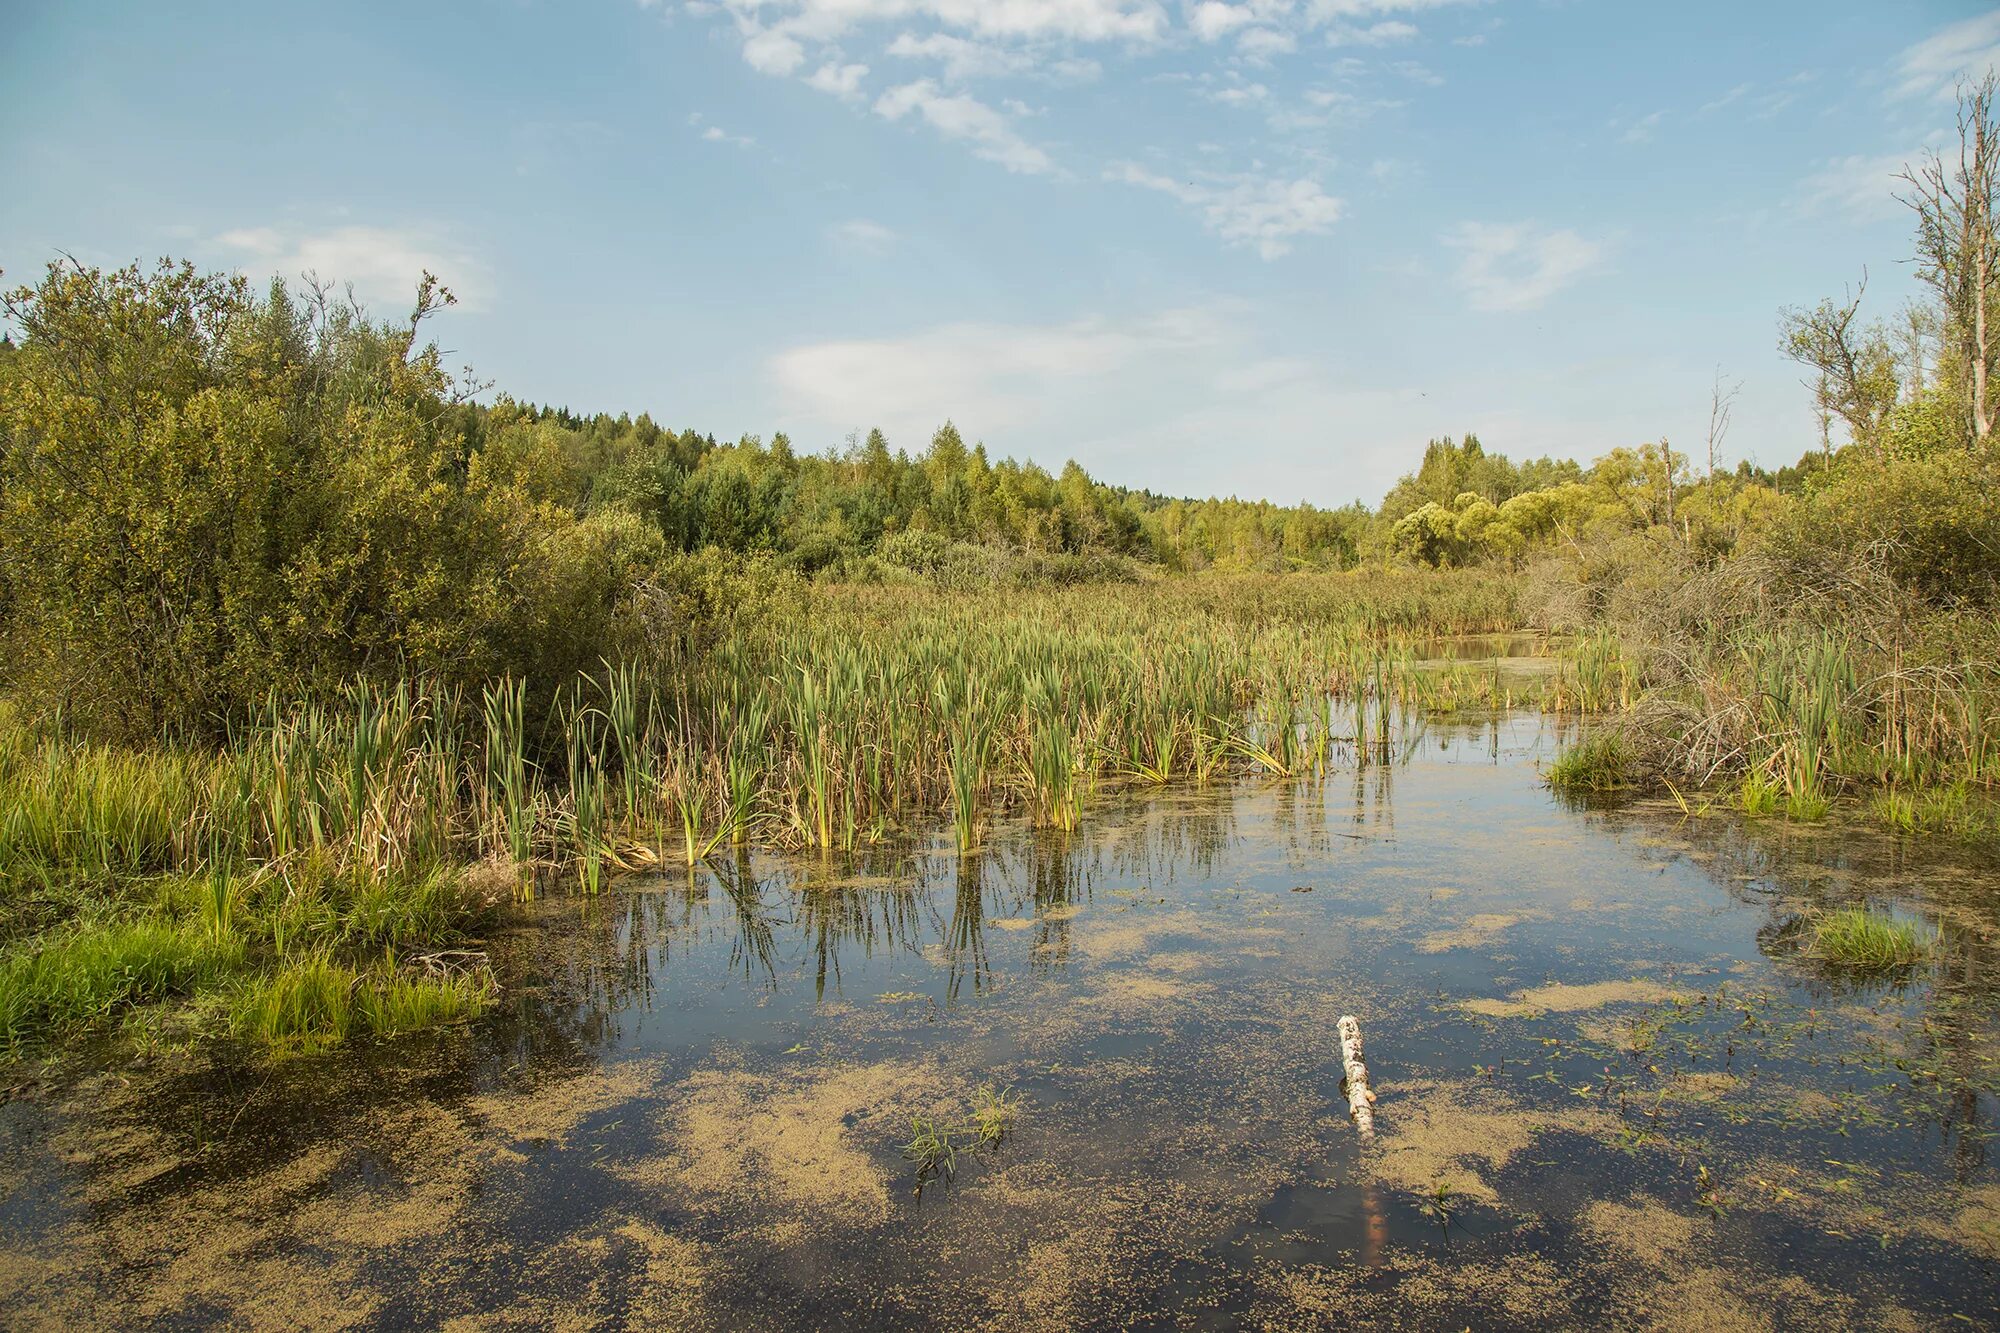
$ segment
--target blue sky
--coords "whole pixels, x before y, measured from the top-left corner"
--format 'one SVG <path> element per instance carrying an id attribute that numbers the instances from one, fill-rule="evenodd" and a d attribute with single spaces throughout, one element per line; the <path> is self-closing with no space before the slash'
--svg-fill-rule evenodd
<path id="1" fill-rule="evenodd" d="M 1582 457 L 1661 436 L 1699 453 L 1716 367 L 1743 385 L 1726 454 L 1782 464 L 1817 442 L 1807 393 L 1776 349 L 1777 308 L 1836 294 L 1868 272 L 1869 309 L 1887 318 L 1914 291 L 1891 174 L 1951 125 L 1951 79 L 2000 59 L 2000 8 L 1966 3 L 1631 3 L 1627 0 L 607 0 L 600 3 L 64 4 L 12 0 L 0 54 L 0 268 L 26 281 L 59 249 L 105 265 L 172 253 L 219 268 L 346 279 L 379 314 L 401 313 L 418 269 L 432 267 L 465 298 L 437 327 L 446 346 L 516 397 L 638 413 L 728 436 L 784 430 L 815 451 L 875 424 L 914 450 L 947 415 L 991 450 L 1173 493 L 1228 493 L 1330 504 L 1378 497 L 1433 435 L 1475 430 L 1494 450 Z"/>

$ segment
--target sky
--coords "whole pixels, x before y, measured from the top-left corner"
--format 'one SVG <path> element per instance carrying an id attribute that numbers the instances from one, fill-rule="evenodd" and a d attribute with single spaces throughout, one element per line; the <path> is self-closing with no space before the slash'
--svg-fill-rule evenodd
<path id="1" fill-rule="evenodd" d="M 1952 129 L 1954 78 L 2000 62 L 2000 7 L 1939 0 L 1639 4 L 1628 0 L 784 0 L 180 4 L 8 0 L 0 35 L 0 271 L 29 282 L 60 252 L 106 267 L 171 255 L 220 270 L 344 281 L 375 314 L 401 317 L 426 267 L 462 298 L 434 327 L 451 356 L 517 399 L 636 414 L 730 438 L 786 431 L 800 450 L 831 450 L 874 425 L 915 453 L 947 417 L 991 452 L 1173 494 L 1372 504 L 1438 435 L 1475 431 L 1490 451 L 1582 458 L 1658 438 L 1701 455 L 1716 378 L 1741 387 L 1722 454 L 1777 466 L 1818 445 L 1809 393 L 1778 349 L 1778 312 L 1867 283 L 1865 312 L 1889 319 L 1917 290 L 1893 174 Z"/>

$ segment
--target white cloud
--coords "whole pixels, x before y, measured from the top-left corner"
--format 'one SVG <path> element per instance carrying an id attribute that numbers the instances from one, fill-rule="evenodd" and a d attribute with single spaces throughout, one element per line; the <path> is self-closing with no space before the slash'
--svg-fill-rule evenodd
<path id="1" fill-rule="evenodd" d="M 836 224 L 828 229 L 829 238 L 837 245 L 845 249 L 871 255 L 883 255 L 894 247 L 900 238 L 894 230 L 868 219 L 856 218 Z"/>
<path id="2" fill-rule="evenodd" d="M 1188 29 L 1203 42 L 1214 42 L 1237 29 L 1256 22 L 1256 17 L 1249 5 L 1224 3 L 1219 0 L 1201 0 L 1187 14 Z"/>
<path id="3" fill-rule="evenodd" d="M 1976 80 L 2000 65 L 2000 8 L 1950 25 L 1904 50 L 1897 61 L 1896 72 L 1901 81 L 1895 91 L 1901 96 L 1951 96 L 1956 82 L 1961 79 Z"/>
<path id="4" fill-rule="evenodd" d="M 780 427 L 800 441 L 830 441 L 880 425 L 894 445 L 920 446 L 947 417 L 998 457 L 1026 454 L 1053 468 L 1071 454 L 1096 476 L 1177 494 L 1235 494 L 1337 503 L 1359 496 L 1373 502 L 1410 466 L 1424 437 L 1478 422 L 1481 435 L 1539 453 L 1581 436 L 1580 445 L 1600 449 L 1602 438 L 1638 437 L 1639 426 L 1575 413 L 1560 393 L 1545 394 L 1552 420 L 1524 422 L 1503 407 L 1523 395 L 1514 369 L 1483 379 L 1477 368 L 1420 386 L 1390 385 L 1369 370 L 1271 340 L 1261 311 L 1239 303 L 1116 315 L 1095 314 L 1035 324 L 979 322 L 908 328 L 887 336 L 814 342 L 784 351 L 765 364 Z"/>
<path id="5" fill-rule="evenodd" d="M 1443 86 L 1445 79 L 1421 63 L 1413 60 L 1393 62 L 1390 67 L 1395 72 L 1412 82 L 1431 87 Z"/>
<path id="6" fill-rule="evenodd" d="M 1204 89 L 1200 95 L 1211 101 L 1227 106 L 1245 106 L 1264 101 L 1269 95 L 1269 88 L 1259 82 L 1247 85 L 1234 85 L 1221 88 Z"/>
<path id="7" fill-rule="evenodd" d="M 742 55 L 746 63 L 759 72 L 779 77 L 787 77 L 793 74 L 805 63 L 806 55 L 802 44 L 787 32 L 777 29 L 752 30 L 746 35 L 742 48 Z"/>
<path id="8" fill-rule="evenodd" d="M 1033 59 L 1023 52 L 938 31 L 921 37 L 904 31 L 886 49 L 886 54 L 893 57 L 936 60 L 941 63 L 943 77 L 950 82 L 961 82 L 982 77 L 1023 73 L 1033 68 Z"/>
<path id="9" fill-rule="evenodd" d="M 840 64 L 830 61 L 819 68 L 806 81 L 809 87 L 845 99 L 854 99 L 860 97 L 862 81 L 870 70 L 867 65 L 858 63 Z"/>
<path id="10" fill-rule="evenodd" d="M 1629 124 L 1620 138 L 1623 143 L 1642 143 L 1650 140 L 1665 116 L 1665 111 L 1655 111 Z"/>
<path id="11" fill-rule="evenodd" d="M 731 144 L 740 147 L 753 147 L 756 141 L 753 137 L 729 132 L 718 126 L 706 123 L 706 117 L 700 112 L 692 112 L 688 118 L 688 124 L 700 131 L 700 137 L 706 142 Z"/>
<path id="12" fill-rule="evenodd" d="M 1495 311 L 1531 309 L 1602 265 L 1608 248 L 1569 230 L 1539 230 L 1526 224 L 1496 224 L 1465 221 L 1444 236 L 1445 244 L 1460 253 L 1458 277 L 1474 310 Z"/>
<path id="13" fill-rule="evenodd" d="M 1755 84 L 1748 82 L 1738 84 L 1720 96 L 1705 103 L 1699 109 L 1700 114 L 1706 114 L 1725 108 L 1738 102 L 1753 90 Z"/>
<path id="14" fill-rule="evenodd" d="M 1256 27 L 1245 30 L 1237 40 L 1238 52 L 1248 60 L 1260 63 L 1275 55 L 1288 54 L 1296 50 L 1297 42 L 1292 34 L 1275 28 Z"/>
<path id="15" fill-rule="evenodd" d="M 796 43 L 828 43 L 869 24 L 928 20 L 949 29 L 979 37 L 1025 41 L 1152 42 L 1163 36 L 1169 24 L 1159 0 L 724 0 L 704 12 L 727 11 L 747 37 L 769 32 Z"/>
<path id="16" fill-rule="evenodd" d="M 1151 172 L 1135 163 L 1117 163 L 1106 171 L 1106 179 L 1165 193 L 1200 213 L 1205 227 L 1229 244 L 1253 247 L 1267 261 L 1286 255 L 1296 237 L 1327 233 L 1343 214 L 1342 200 L 1326 194 L 1317 183 L 1306 179 L 1291 180 L 1237 176 L 1184 181 Z"/>
<path id="17" fill-rule="evenodd" d="M 1408 22 L 1385 20 L 1364 26 L 1342 24 L 1330 28 L 1327 35 L 1328 44 L 1335 46 L 1357 45 L 1380 46 L 1415 39 L 1420 31 Z"/>
<path id="18" fill-rule="evenodd" d="M 768 369 L 788 410 L 845 430 L 880 424 L 895 438 L 920 438 L 949 417 L 990 429 L 1024 424 L 1046 410 L 1046 402 L 1067 392 L 1087 391 L 1160 357 L 1182 356 L 1218 346 L 1228 339 L 1223 316 L 1214 310 L 1186 309 L 1121 320 L 1092 316 L 1051 325 L 947 324 L 904 337 L 827 341 L 794 348 L 773 357 Z"/>
<path id="19" fill-rule="evenodd" d="M 351 291 L 379 315 L 400 316 L 411 304 L 422 273 L 428 270 L 451 289 L 465 309 L 479 309 L 492 297 L 490 273 L 482 262 L 432 229 L 347 225 L 320 232 L 298 232 L 269 227 L 238 228 L 221 234 L 216 243 L 239 256 L 238 270 L 253 278 L 278 276 L 294 282 L 307 275 Z"/>
<path id="20" fill-rule="evenodd" d="M 1382 15 L 1402 13 L 1416 13 L 1482 3 L 1484 0 L 1309 0 L 1306 9 L 1308 21 L 1318 25 L 1341 21 L 1363 21 Z"/>
<path id="21" fill-rule="evenodd" d="M 1899 215 L 1904 209 L 1895 196 L 1903 184 L 1897 179 L 1907 166 L 1917 163 L 1923 154 L 1914 151 L 1902 154 L 1852 155 L 1831 159 L 1801 181 L 1800 206 L 1808 212 L 1838 212 L 1858 221 L 1880 221 Z"/>
<path id="22" fill-rule="evenodd" d="M 1055 174 L 1055 165 L 1044 151 L 1021 138 L 1003 113 L 966 95 L 945 95 L 934 80 L 924 79 L 889 89 L 873 104 L 876 113 L 890 120 L 899 120 L 914 110 L 944 137 L 971 142 L 975 155 L 1021 174 Z"/>

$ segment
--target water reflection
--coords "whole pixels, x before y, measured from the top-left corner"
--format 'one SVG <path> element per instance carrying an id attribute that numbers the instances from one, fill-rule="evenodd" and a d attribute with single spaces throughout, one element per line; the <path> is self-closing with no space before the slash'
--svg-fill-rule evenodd
<path id="1" fill-rule="evenodd" d="M 221 1185 L 294 1181 L 335 1160 L 297 1197 L 275 1185 L 236 1210 L 247 1254 L 374 1255 L 375 1238 L 312 1231 L 409 1195 L 437 1209 L 396 1235 L 438 1256 L 432 1267 L 340 1272 L 355 1290 L 383 1286 L 376 1323 L 433 1323 L 516 1299 L 590 1301 L 589 1318 L 637 1321 L 633 1297 L 698 1268 L 687 1307 L 654 1323 L 930 1326 L 944 1289 L 967 1324 L 1167 1325 L 1197 1307 L 1217 1325 L 1323 1325 L 1374 1291 L 1370 1317 L 1438 1327 L 1604 1324 L 1699 1268 L 1771 1295 L 1779 1278 L 1812 1286 L 1828 1322 L 1863 1322 L 1871 1264 L 1911 1324 L 1939 1323 L 1991 1286 L 1951 1238 L 1962 1191 L 1994 1188 L 1996 904 L 1990 862 L 1862 829 L 1685 816 L 1665 802 L 1566 807 L 1543 789 L 1533 768 L 1559 741 L 1556 724 L 1513 714 L 1398 728 L 1397 762 L 1159 792 L 1101 790 L 1072 834 L 1002 825 L 974 855 L 912 843 L 823 858 L 745 852 L 621 882 L 599 899 L 545 898 L 489 941 L 507 988 L 500 1010 L 466 1033 L 368 1048 L 275 1071 L 224 1062 L 117 1102 L 0 1108 L 0 1159 L 21 1168 L 0 1199 L 0 1228 L 13 1249 L 67 1256 L 57 1288 L 160 1281 L 158 1256 L 105 1241 L 121 1229 L 193 1235 Z M 985 1084 L 1015 1087 L 1027 1109 L 1004 1147 L 975 1154 L 953 1191 L 914 1210 L 902 1151 L 913 1114 L 962 1114 Z M 1897 976 L 1843 974 L 1800 953 L 1810 913 L 1860 903 L 1921 914 L 1940 929 L 1935 961 Z M 1333 1018 L 1366 1015 L 1382 1142 L 1364 1151 L 1341 1110 Z M 1755 1179 L 1805 1191 L 1840 1162 L 1894 1201 L 1863 1217 L 1766 1209 Z M 1676 1276 L 1640 1290 L 1604 1247 L 1649 1217 L 1657 1250 L 1630 1271 Z M 174 1316 L 191 1324 L 237 1311 L 220 1295 L 271 1276 L 247 1261 Z M 1697 1166 L 1726 1182 L 1705 1212 Z M 1335 1301 L 1314 1285 L 1368 1275 Z M 524 1304 L 543 1323 L 577 1310 Z M 1694 1309 L 1682 1326 L 1728 1323 Z M 1618 1226 L 1587 1230 L 1600 1206 Z"/>

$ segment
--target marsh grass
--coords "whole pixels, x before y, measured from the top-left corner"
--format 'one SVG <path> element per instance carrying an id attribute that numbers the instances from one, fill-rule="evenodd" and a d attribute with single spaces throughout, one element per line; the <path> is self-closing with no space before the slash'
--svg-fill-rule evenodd
<path id="1" fill-rule="evenodd" d="M 361 1034 L 384 1038 L 455 1023 L 477 1016 L 489 1006 L 497 989 L 485 968 L 439 975 L 416 975 L 400 970 L 392 953 L 370 968 L 355 968 L 322 951 L 289 961 L 272 972 L 247 979 L 233 997 L 229 1011 L 233 1033 L 281 1056 L 321 1053 Z"/>
<path id="2" fill-rule="evenodd" d="M 1764 770 L 1753 768 L 1744 773 L 1738 785 L 1737 805 L 1744 814 L 1751 816 L 1765 816 L 1773 814 L 1778 810 L 1783 794 L 1783 785 Z"/>
<path id="3" fill-rule="evenodd" d="M 904 1157 L 915 1165 L 919 1186 L 932 1181 L 950 1179 L 956 1172 L 959 1143 L 953 1136 L 962 1136 L 962 1130 L 934 1117 L 915 1115 L 911 1121 L 912 1138 L 903 1148 Z"/>
<path id="4" fill-rule="evenodd" d="M 961 1120 L 921 1115 L 911 1117 L 912 1139 L 903 1146 L 904 1157 L 915 1164 L 920 1190 L 925 1183 L 953 1178 L 961 1154 L 976 1147 L 995 1148 L 1005 1139 L 1021 1113 L 1021 1098 L 1010 1088 L 1001 1088 L 988 1084 L 975 1093 L 967 1116 Z"/>
<path id="5" fill-rule="evenodd" d="M 1010 1088 L 997 1088 L 988 1084 L 975 1094 L 970 1115 L 969 1126 L 978 1142 L 989 1145 L 1001 1142 L 1012 1127 L 1020 1112 L 1021 1098 Z"/>
<path id="6" fill-rule="evenodd" d="M 518 897 L 559 881 L 596 894 L 619 866 L 708 862 L 723 846 L 847 851 L 945 826 L 961 851 L 974 852 L 994 819 L 1017 814 L 1062 832 L 1079 827 L 1099 789 L 1123 783 L 1207 782 L 1231 772 L 1314 776 L 1337 763 L 1385 760 L 1420 710 L 1496 700 L 1490 676 L 1414 670 L 1411 638 L 1510 627 L 1512 590 L 1500 577 L 1412 573 L 1172 580 L 1168 583 L 939 594 L 911 588 L 819 587 L 802 604 L 736 620 L 720 640 L 666 639 L 643 665 L 628 661 L 567 683 L 496 679 L 471 698 L 419 681 L 363 685 L 239 717 L 218 747 L 110 748 L 66 734 L 60 721 L 0 713 L 0 1017 L 9 1044 L 96 1027 L 115 1009 L 227 990 L 233 1030 L 281 1049 L 314 1048 L 427 1012 L 445 1021 L 471 1001 L 374 981 L 380 951 L 449 943 L 476 915 L 462 866 L 510 866 Z"/>
<path id="7" fill-rule="evenodd" d="M 96 1025 L 132 1007 L 176 997 L 185 997 L 224 981 L 243 965 L 244 943 L 234 936 L 217 937 L 199 928 L 154 920 L 92 926 L 33 952 L 16 953 L 0 964 L 0 1044 L 12 1048 L 43 1031 L 79 1029 Z"/>
<path id="8" fill-rule="evenodd" d="M 1630 785 L 1630 753 L 1625 743 L 1616 733 L 1596 732 L 1585 736 L 1562 750 L 1546 769 L 1545 779 L 1552 789 L 1569 793 L 1600 793 L 1619 789 Z"/>
<path id="9" fill-rule="evenodd" d="M 1828 963 L 1858 970 L 1889 970 L 1913 965 L 1928 960 L 1935 946 L 1935 934 L 1921 924 L 1868 908 L 1846 908 L 1823 913 L 1812 922 L 1807 954 Z"/>
<path id="10" fill-rule="evenodd" d="M 1891 788 L 1878 793 L 1871 804 L 1871 812 L 1877 820 L 1906 834 L 1948 838 L 1969 843 L 2000 839 L 2000 824 L 1990 803 L 1975 796 L 1968 782 L 1958 782 L 1946 786 L 1926 788 L 1913 792 Z"/>

